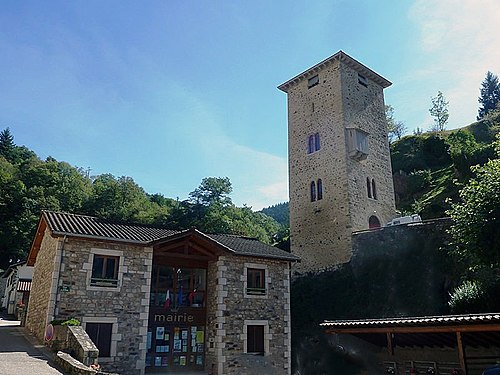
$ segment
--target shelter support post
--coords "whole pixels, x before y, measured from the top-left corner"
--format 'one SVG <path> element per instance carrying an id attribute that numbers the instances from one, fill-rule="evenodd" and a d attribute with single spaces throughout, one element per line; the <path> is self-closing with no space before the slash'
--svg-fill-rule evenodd
<path id="1" fill-rule="evenodd" d="M 392 333 L 388 332 L 386 333 L 387 343 L 387 348 L 390 355 L 394 355 L 393 338 L 393 337 Z"/>
<path id="2" fill-rule="evenodd" d="M 466 358 L 465 349 L 460 331 L 456 331 L 457 345 L 459 357 L 459 360 L 462 374 L 467 375 Z"/>

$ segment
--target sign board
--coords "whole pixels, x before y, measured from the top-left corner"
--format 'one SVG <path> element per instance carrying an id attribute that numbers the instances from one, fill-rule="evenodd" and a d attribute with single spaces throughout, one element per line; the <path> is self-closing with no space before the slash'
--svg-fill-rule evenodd
<path id="1" fill-rule="evenodd" d="M 53 339 L 54 335 L 54 328 L 52 324 L 48 324 L 45 330 L 44 340 L 47 342 L 51 341 Z"/>

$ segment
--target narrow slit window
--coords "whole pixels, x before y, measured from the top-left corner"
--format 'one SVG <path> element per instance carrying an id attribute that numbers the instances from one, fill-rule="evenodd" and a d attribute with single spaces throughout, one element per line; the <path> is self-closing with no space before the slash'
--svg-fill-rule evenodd
<path id="1" fill-rule="evenodd" d="M 372 194 L 374 199 L 377 199 L 377 195 L 376 184 L 374 179 L 372 179 Z"/>
<path id="2" fill-rule="evenodd" d="M 371 182 L 369 178 L 367 178 L 366 181 L 367 190 L 367 194 L 369 198 L 372 198 L 372 193 Z"/>
<path id="3" fill-rule="evenodd" d="M 315 150 L 315 142 L 314 135 L 310 135 L 308 138 L 308 152 L 309 154 L 314 152 Z"/>
<path id="4" fill-rule="evenodd" d="M 323 180 L 319 179 L 317 181 L 317 199 L 320 200 L 323 198 L 323 192 L 322 181 Z"/>
<path id="5" fill-rule="evenodd" d="M 312 181 L 310 185 L 310 194 L 311 202 L 317 201 L 316 200 L 316 185 L 314 181 Z"/>
<path id="6" fill-rule="evenodd" d="M 319 133 L 315 133 L 314 137 L 315 141 L 315 151 L 319 151 L 321 147 L 320 142 L 320 137 Z"/>

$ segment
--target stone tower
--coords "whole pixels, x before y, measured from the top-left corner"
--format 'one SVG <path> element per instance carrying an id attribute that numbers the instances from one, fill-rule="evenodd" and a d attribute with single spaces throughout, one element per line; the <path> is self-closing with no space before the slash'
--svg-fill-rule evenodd
<path id="1" fill-rule="evenodd" d="M 381 226 L 395 217 L 395 204 L 390 155 L 385 118 L 383 89 L 391 85 L 389 81 L 340 50 L 332 56 L 277 87 L 288 94 L 288 130 L 291 251 L 303 259 L 296 269 L 300 272 L 317 271 L 329 268 L 337 264 L 348 262 L 351 256 L 351 238 L 352 232 Z"/>

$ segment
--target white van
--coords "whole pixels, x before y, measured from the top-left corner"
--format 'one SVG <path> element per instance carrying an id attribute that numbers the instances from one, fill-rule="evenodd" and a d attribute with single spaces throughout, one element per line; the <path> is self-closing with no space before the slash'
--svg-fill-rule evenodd
<path id="1" fill-rule="evenodd" d="M 386 224 L 386 226 L 392 226 L 419 222 L 423 221 L 422 220 L 419 214 L 414 214 L 412 215 L 396 218 Z"/>

